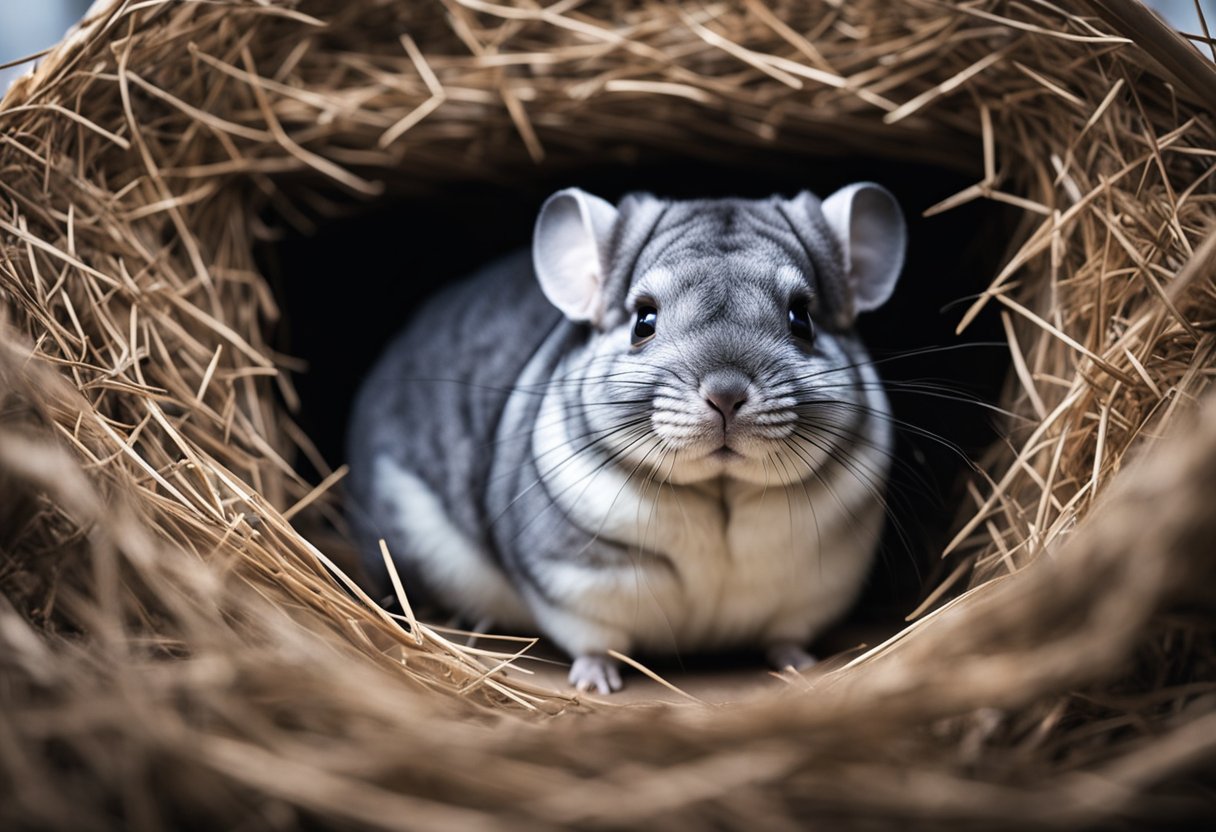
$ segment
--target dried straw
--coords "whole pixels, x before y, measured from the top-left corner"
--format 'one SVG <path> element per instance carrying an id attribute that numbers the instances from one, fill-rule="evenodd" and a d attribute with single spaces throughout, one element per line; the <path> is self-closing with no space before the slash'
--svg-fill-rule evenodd
<path id="1" fill-rule="evenodd" d="M 1213 65 L 1130 2 L 784 2 L 702 3 L 445 0 L 438 3 L 105 1 L 0 102 L 0 397 L 0 825 L 10 828 L 288 827 L 304 822 L 392 828 L 719 827 L 789 829 L 811 819 L 833 825 L 1059 828 L 1211 815 L 1216 749 L 1214 666 L 1216 402 L 1207 391 L 1216 363 L 1216 156 Z M 891 641 L 802 687 L 735 706 L 604 707 L 527 683 L 517 644 L 500 650 L 463 647 L 439 629 L 384 614 L 288 521 L 328 499 L 339 473 L 314 486 L 293 473 L 292 455 L 312 450 L 280 402 L 294 402 L 286 359 L 263 340 L 279 310 L 251 255 L 266 216 L 307 227 L 323 202 L 605 157 L 630 146 L 730 158 L 741 146 L 829 156 L 843 149 L 970 171 L 977 183 L 931 211 L 983 198 L 1015 205 L 1024 219 L 1009 231 L 1007 263 L 966 316 L 1000 305 L 1013 359 L 1004 406 L 1030 420 L 990 454 L 950 551 L 958 564 L 925 613 Z"/>

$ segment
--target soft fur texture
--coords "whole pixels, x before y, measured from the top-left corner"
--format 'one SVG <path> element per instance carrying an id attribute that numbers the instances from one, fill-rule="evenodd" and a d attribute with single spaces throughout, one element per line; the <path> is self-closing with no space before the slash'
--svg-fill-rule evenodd
<path id="1" fill-rule="evenodd" d="M 577 659 L 570 680 L 606 692 L 620 685 L 609 650 L 684 651 L 735 645 L 761 645 L 780 663 L 808 663 L 801 648 L 852 603 L 864 581 L 882 524 L 882 497 L 891 448 L 887 402 L 864 348 L 850 330 L 855 307 L 869 309 L 888 296 L 902 264 L 904 230 L 897 203 L 878 186 L 863 183 L 843 190 L 823 203 L 805 192 L 791 200 L 665 202 L 644 194 L 627 197 L 618 208 L 573 188 L 554 195 L 540 212 L 531 263 L 517 254 L 433 299 L 391 347 L 362 388 L 350 436 L 353 507 L 372 572 L 384 574 L 377 539 L 384 538 L 401 569 L 466 618 L 511 627 L 538 627 Z M 808 311 L 816 331 L 811 342 L 793 334 L 790 309 Z M 658 314 L 653 336 L 635 337 L 635 319 L 647 308 Z"/>

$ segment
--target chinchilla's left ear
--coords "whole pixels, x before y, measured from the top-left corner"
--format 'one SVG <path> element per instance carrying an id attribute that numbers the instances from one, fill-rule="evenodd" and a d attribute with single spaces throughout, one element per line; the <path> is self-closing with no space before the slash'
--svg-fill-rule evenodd
<path id="1" fill-rule="evenodd" d="M 846 279 L 851 289 L 854 313 L 860 313 L 876 309 L 888 300 L 892 293 L 904 262 L 906 246 L 906 227 L 902 211 L 891 193 L 879 185 L 869 182 L 860 182 L 841 188 L 822 202 L 821 211 L 842 249 Z"/>
<path id="2" fill-rule="evenodd" d="M 610 236 L 618 216 L 617 208 L 606 201 L 576 188 L 569 188 L 555 193 L 543 204 L 537 220 L 533 240 L 533 263 L 538 280 L 547 299 L 571 321 L 599 324 L 604 312 L 605 255 Z"/>

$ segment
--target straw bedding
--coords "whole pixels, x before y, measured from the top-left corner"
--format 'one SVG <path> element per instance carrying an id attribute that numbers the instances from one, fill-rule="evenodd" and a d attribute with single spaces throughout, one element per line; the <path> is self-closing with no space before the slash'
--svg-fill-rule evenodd
<path id="1" fill-rule="evenodd" d="M 0 824 L 6 828 L 290 827 L 303 823 L 416 828 L 796 828 L 812 818 L 832 827 L 965 826 L 1024 829 L 1159 824 L 1212 815 L 1216 765 L 1216 512 L 1216 401 L 1207 390 L 1216 364 L 1216 73 L 1197 51 L 1127 2 L 1021 2 L 576 2 L 157 2 L 100 2 L 81 27 L 6 94 L 0 111 Z M 940 165 L 973 175 L 976 184 L 931 211 L 989 198 L 1017 208 L 1004 267 L 966 315 L 997 304 L 1009 339 L 1008 434 L 969 483 L 946 579 L 903 633 L 840 669 L 740 705 L 623 707 L 589 703 L 499 672 L 511 650 L 476 654 L 430 627 L 384 615 L 291 526 L 301 512 L 332 507 L 335 477 L 305 483 L 290 462 L 312 446 L 292 421 L 291 361 L 266 343 L 278 307 L 253 258 L 254 242 L 286 224 L 308 227 L 338 201 L 414 193 L 426 186 L 629 156 L 630 148 L 740 159 L 766 148 L 824 157 L 848 151 Z"/>

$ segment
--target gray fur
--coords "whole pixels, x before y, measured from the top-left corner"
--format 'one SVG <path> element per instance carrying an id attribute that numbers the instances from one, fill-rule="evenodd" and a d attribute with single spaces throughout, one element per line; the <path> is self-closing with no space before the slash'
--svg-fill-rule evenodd
<path id="1" fill-rule="evenodd" d="M 846 252 L 815 196 L 803 193 L 793 199 L 665 201 L 640 193 L 622 199 L 610 231 L 591 232 L 599 257 L 595 323 L 568 321 L 545 299 L 527 256 L 515 254 L 431 299 L 387 350 L 360 390 L 349 432 L 350 511 L 370 573 L 386 588 L 377 539 L 384 538 L 412 593 L 421 588 L 470 618 L 496 617 L 505 626 L 537 626 L 581 660 L 589 684 L 602 689 L 616 674 L 594 658 L 609 649 L 679 649 L 757 642 L 784 657 L 847 607 L 857 593 L 876 542 L 890 445 L 886 405 L 864 349 L 853 333 L 852 280 Z M 826 585 L 813 616 L 786 608 L 775 578 L 746 603 L 706 602 L 689 551 L 733 563 L 706 563 L 729 581 L 751 549 L 738 539 L 739 507 L 763 505 L 770 486 L 789 503 L 789 535 L 767 557 L 788 559 L 793 575 L 813 576 L 812 560 Z M 680 550 L 648 528 L 678 529 L 685 502 L 705 513 L 689 532 L 705 536 L 706 544 Z M 818 332 L 813 351 L 792 340 L 787 309 L 799 297 L 808 303 Z M 443 577 L 447 540 L 464 535 L 477 553 L 470 571 Z M 730 421 L 715 414 L 705 385 L 728 384 L 748 392 Z M 657 334 L 637 348 L 629 343 L 639 301 L 658 307 Z M 419 517 L 419 501 L 385 485 L 400 482 L 414 495 L 430 491 L 442 507 L 445 519 Z M 535 257 L 543 257 L 547 240 L 541 216 Z M 629 505 L 636 505 L 637 524 L 620 520 Z M 644 623 L 652 605 L 662 626 Z M 898 261 L 877 279 L 893 281 Z M 805 606 L 804 594 L 794 593 L 788 604 Z M 469 599 L 510 594 L 490 604 Z M 747 607 L 771 603 L 771 613 Z"/>

